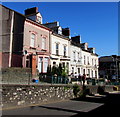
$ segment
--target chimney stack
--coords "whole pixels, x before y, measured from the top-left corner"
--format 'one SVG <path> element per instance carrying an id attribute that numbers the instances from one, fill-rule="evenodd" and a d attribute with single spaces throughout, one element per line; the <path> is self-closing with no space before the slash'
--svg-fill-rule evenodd
<path id="1" fill-rule="evenodd" d="M 37 13 L 38 13 L 38 7 L 35 7 L 31 8 L 25 10 L 25 15 L 31 15 Z"/>
<path id="2" fill-rule="evenodd" d="M 62 34 L 65 36 L 69 37 L 70 35 L 70 29 L 68 28 L 62 28 Z"/>
<path id="3" fill-rule="evenodd" d="M 80 36 L 78 35 L 79 36 L 71 37 L 72 41 L 77 43 L 81 43 Z"/>

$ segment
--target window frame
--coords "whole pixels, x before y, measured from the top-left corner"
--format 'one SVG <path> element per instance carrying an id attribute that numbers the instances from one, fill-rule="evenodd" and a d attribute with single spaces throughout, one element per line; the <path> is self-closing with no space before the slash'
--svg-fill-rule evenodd
<path id="1" fill-rule="evenodd" d="M 41 48 L 42 50 L 46 50 L 46 37 L 42 37 L 42 41 L 41 45 L 42 43 Z M 43 43 L 44 43 L 45 44 L 43 44 Z M 44 48 L 43 46 L 44 45 Z"/>
<path id="2" fill-rule="evenodd" d="M 67 46 L 65 45 L 64 44 L 63 49 L 64 49 L 63 52 L 64 55 L 62 56 L 66 57 L 67 55 Z"/>
<path id="3" fill-rule="evenodd" d="M 56 43 L 55 47 L 56 51 L 56 54 L 58 57 L 59 53 L 59 43 Z"/>
<path id="4" fill-rule="evenodd" d="M 30 36 L 30 47 L 35 48 L 35 46 L 36 34 L 32 32 Z M 34 38 L 32 37 L 34 34 Z"/>

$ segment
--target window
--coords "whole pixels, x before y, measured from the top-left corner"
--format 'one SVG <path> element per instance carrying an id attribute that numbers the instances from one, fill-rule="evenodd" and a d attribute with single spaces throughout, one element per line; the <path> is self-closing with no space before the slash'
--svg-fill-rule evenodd
<path id="1" fill-rule="evenodd" d="M 66 46 L 64 46 L 64 56 L 66 56 Z"/>
<path id="2" fill-rule="evenodd" d="M 59 55 L 59 45 L 60 44 L 56 43 L 56 55 Z"/>
<path id="3" fill-rule="evenodd" d="M 92 59 L 92 65 L 94 65 L 94 59 Z"/>
<path id="4" fill-rule="evenodd" d="M 74 67 L 72 67 L 72 73 L 74 73 Z"/>
<path id="5" fill-rule="evenodd" d="M 83 74 L 85 74 L 85 69 L 83 69 Z"/>
<path id="6" fill-rule="evenodd" d="M 68 61 L 66 65 L 67 67 L 67 72 L 69 75 L 69 65 Z"/>
<path id="7" fill-rule="evenodd" d="M 84 64 L 86 64 L 86 57 L 84 55 Z"/>
<path id="8" fill-rule="evenodd" d="M 95 58 L 95 65 L 97 65 L 97 60 Z"/>
<path id="9" fill-rule="evenodd" d="M 32 68 L 32 57 L 33 56 L 29 55 L 27 56 L 26 57 L 26 67 L 28 68 Z"/>
<path id="10" fill-rule="evenodd" d="M 90 78 L 90 69 L 88 69 L 88 75 Z"/>
<path id="11" fill-rule="evenodd" d="M 63 62 L 62 65 L 63 68 L 65 68 L 65 62 Z"/>
<path id="12" fill-rule="evenodd" d="M 53 62 L 53 66 L 56 66 L 56 62 Z"/>
<path id="13" fill-rule="evenodd" d="M 46 73 L 47 72 L 48 62 L 48 58 L 44 58 L 44 71 L 42 72 Z"/>
<path id="14" fill-rule="evenodd" d="M 46 47 L 46 38 L 42 38 L 42 49 L 44 49 L 45 51 Z"/>
<path id="15" fill-rule="evenodd" d="M 78 62 L 80 62 L 80 53 L 78 51 Z"/>
<path id="16" fill-rule="evenodd" d="M 95 78 L 97 78 L 97 71 L 95 71 Z"/>
<path id="17" fill-rule="evenodd" d="M 30 45 L 31 47 L 35 47 L 35 34 L 32 33 L 31 36 Z"/>
<path id="18" fill-rule="evenodd" d="M 92 71 L 92 79 L 93 77 L 93 69 Z"/>
<path id="19" fill-rule="evenodd" d="M 40 23 L 41 23 L 41 17 L 37 17 L 37 22 Z"/>
<path id="20" fill-rule="evenodd" d="M 89 57 L 87 57 L 88 65 L 90 65 L 89 61 Z"/>
<path id="21" fill-rule="evenodd" d="M 62 34 L 62 28 L 60 26 L 58 29 L 58 34 Z"/>
<path id="22" fill-rule="evenodd" d="M 75 52 L 73 52 L 73 58 L 74 60 L 72 61 L 76 61 L 76 59 Z"/>
<path id="23" fill-rule="evenodd" d="M 78 68 L 78 74 L 80 74 L 80 68 Z"/>

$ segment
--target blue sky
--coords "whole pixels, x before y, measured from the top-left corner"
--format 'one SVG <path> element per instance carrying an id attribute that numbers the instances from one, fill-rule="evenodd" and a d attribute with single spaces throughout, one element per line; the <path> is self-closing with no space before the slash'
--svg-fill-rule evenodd
<path id="1" fill-rule="evenodd" d="M 96 49 L 96 53 L 100 56 L 107 56 L 115 54 L 118 54 L 118 3 L 116 2 L 38 2 L 40 3 L 34 2 L 25 2 L 21 3 L 15 2 L 10 3 L 6 2 L 7 3 L 2 3 L 3 5 L 23 14 L 25 9 L 33 7 L 37 7 L 39 8 L 39 12 L 42 14 L 43 18 L 43 23 L 57 21 L 61 22 L 60 23 L 60 24 L 63 28 L 68 27 L 71 29 L 71 36 L 81 35 L 82 42 L 87 42 L 90 48 L 91 47 L 95 47 Z"/>

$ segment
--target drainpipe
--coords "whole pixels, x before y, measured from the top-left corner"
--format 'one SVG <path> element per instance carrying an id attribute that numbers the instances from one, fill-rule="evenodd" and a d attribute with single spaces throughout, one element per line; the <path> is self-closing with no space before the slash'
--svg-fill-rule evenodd
<path id="1" fill-rule="evenodd" d="M 50 61 L 51 58 L 50 57 L 52 53 L 51 52 L 52 49 L 51 48 L 52 41 L 51 40 L 52 31 L 50 29 L 49 34 L 49 65 L 51 65 L 51 59 Z"/>
<path id="2" fill-rule="evenodd" d="M 12 54 L 12 48 L 13 36 L 13 30 L 14 18 L 14 11 L 12 11 L 12 16 L 11 23 L 10 36 L 10 46 L 9 59 L 9 67 L 11 67 Z"/>

